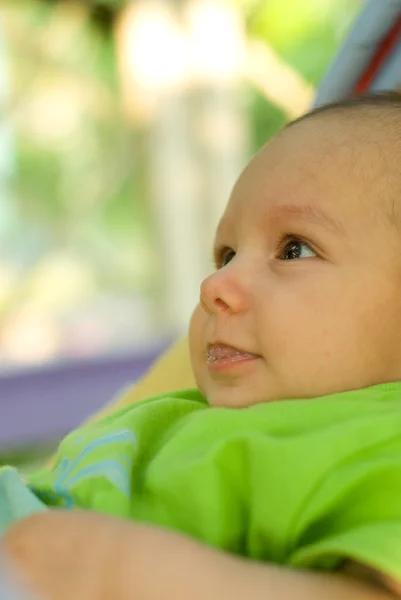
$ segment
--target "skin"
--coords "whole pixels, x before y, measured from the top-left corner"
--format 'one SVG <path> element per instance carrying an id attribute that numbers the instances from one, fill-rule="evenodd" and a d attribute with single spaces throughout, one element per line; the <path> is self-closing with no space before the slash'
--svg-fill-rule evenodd
<path id="1" fill-rule="evenodd" d="M 365 119 L 356 124 L 326 115 L 307 119 L 285 130 L 262 149 L 244 170 L 234 189 L 216 235 L 216 254 L 217 270 L 202 283 L 199 303 L 193 315 L 190 328 L 191 360 L 197 384 L 212 406 L 244 407 L 260 402 L 297 398 L 309 398 L 401 379 L 401 235 L 394 218 L 392 199 L 400 193 L 400 182 L 391 178 L 389 161 L 396 159 L 383 153 L 385 132 Z M 210 370 L 207 359 L 208 344 L 219 341 L 258 355 L 256 360 L 247 361 L 219 371 Z M 284 260 L 291 239 L 300 253 L 300 259 Z"/>
<path id="2" fill-rule="evenodd" d="M 396 201 L 401 185 L 390 173 L 398 173 L 397 159 L 387 152 L 388 140 L 373 121 L 336 119 L 326 116 L 307 119 L 289 128 L 262 149 L 244 171 L 234 189 L 216 237 L 217 271 L 203 282 L 199 306 L 195 309 L 190 328 L 191 357 L 197 383 L 213 406 L 244 407 L 258 402 L 317 396 L 401 378 L 401 246 Z M 343 574 L 323 574 L 293 570 L 254 562 L 220 552 L 175 533 L 89 513 L 54 511 L 25 519 L 11 527 L 2 541 L 14 573 L 25 585 L 42 595 L 43 600 L 83 599 L 88 600 L 156 600 L 160 598 L 216 600 L 259 600 L 308 600 L 315 597 L 327 600 L 385 600 L 400 592 L 396 583 L 351 565 L 352 578 Z M 255 359 L 218 370 L 208 368 L 208 343 L 223 342 L 257 355 Z M 301 256 L 289 261 L 288 242 Z"/>
<path id="3" fill-rule="evenodd" d="M 8 531 L 3 541 L 11 567 L 10 571 L 23 589 L 35 592 L 36 600 L 181 600 L 309 600 L 314 597 L 328 600 L 389 600 L 395 596 L 373 584 L 368 584 L 356 577 L 292 570 L 250 561 L 215 550 L 183 536 L 164 530 L 140 525 L 104 515 L 89 513 L 52 511 L 46 514 L 39 514 L 20 522 Z"/>

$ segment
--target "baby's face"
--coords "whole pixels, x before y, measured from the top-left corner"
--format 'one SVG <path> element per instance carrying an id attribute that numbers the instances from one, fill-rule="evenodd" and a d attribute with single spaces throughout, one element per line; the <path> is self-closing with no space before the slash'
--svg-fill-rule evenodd
<path id="1" fill-rule="evenodd" d="M 262 149 L 245 169 L 234 189 L 216 236 L 216 271 L 202 283 L 200 302 L 193 315 L 190 328 L 191 357 L 197 384 L 212 405 L 240 407 L 273 400 L 312 397 L 401 379 L 401 233 L 388 214 L 392 196 L 401 198 L 401 187 L 395 159 L 386 154 L 380 134 L 360 125 L 352 131 L 336 117 L 311 117 L 287 129 Z"/>

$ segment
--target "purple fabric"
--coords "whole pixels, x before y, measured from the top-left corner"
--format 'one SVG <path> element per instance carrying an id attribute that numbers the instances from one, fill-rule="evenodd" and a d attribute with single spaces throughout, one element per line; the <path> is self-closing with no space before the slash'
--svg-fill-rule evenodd
<path id="1" fill-rule="evenodd" d="M 80 424 L 86 418 L 106 405 L 119 390 L 142 375 L 157 357 L 168 345 L 167 343 L 141 354 L 133 354 L 129 356 L 101 358 L 89 361 L 63 363 L 21 372 L 0 375 L 0 450 L 38 442 L 58 439 Z"/>

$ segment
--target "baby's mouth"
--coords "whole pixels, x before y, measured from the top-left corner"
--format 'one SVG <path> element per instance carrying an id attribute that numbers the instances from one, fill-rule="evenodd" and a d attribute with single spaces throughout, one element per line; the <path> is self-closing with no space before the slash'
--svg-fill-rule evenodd
<path id="1" fill-rule="evenodd" d="M 248 352 L 223 343 L 217 343 L 213 344 L 210 344 L 207 349 L 207 365 L 212 368 L 214 367 L 235 365 L 237 363 L 252 360 L 260 357 L 259 355 L 253 354 Z"/>

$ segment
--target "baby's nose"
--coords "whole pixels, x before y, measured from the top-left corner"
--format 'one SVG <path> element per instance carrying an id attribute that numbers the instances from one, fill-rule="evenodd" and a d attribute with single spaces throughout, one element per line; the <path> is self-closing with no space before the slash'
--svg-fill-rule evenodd
<path id="1" fill-rule="evenodd" d="M 244 283 L 241 282 L 229 274 L 229 269 L 225 270 L 224 268 L 209 276 L 202 282 L 200 290 L 200 302 L 202 307 L 208 314 L 212 314 L 220 312 L 237 313 L 247 310 L 249 303 L 249 294 Z"/>

